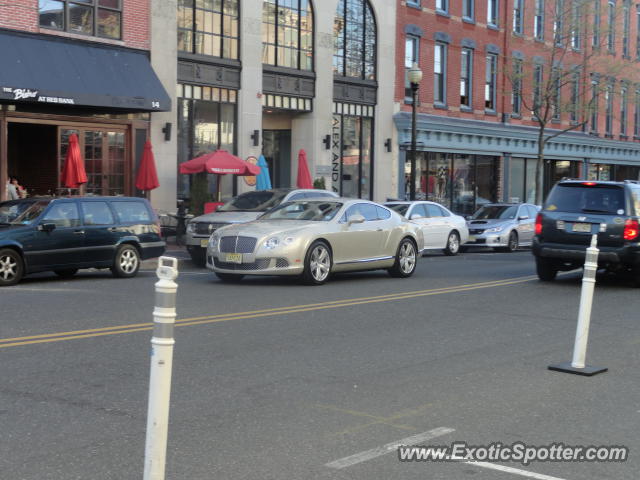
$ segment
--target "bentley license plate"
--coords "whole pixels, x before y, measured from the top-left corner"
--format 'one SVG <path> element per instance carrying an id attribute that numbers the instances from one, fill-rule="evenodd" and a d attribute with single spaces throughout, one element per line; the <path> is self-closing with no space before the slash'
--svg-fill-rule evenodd
<path id="1" fill-rule="evenodd" d="M 226 262 L 231 263 L 236 263 L 241 264 L 242 262 L 242 254 L 238 253 L 229 253 L 227 254 L 226 255 Z"/>
<path id="2" fill-rule="evenodd" d="M 591 224 L 587 223 L 574 223 L 572 229 L 573 232 L 590 233 L 591 233 Z"/>
<path id="3" fill-rule="evenodd" d="M 208 243 L 208 239 L 202 239 L 201 242 L 201 247 L 203 248 L 207 248 Z"/>

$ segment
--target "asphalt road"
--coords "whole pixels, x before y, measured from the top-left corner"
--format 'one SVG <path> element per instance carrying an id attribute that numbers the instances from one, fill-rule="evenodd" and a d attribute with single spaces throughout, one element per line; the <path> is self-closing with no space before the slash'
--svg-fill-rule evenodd
<path id="1" fill-rule="evenodd" d="M 237 479 L 355 479 L 503 480 L 534 478 L 541 480 L 637 480 L 640 466 L 637 449 L 640 444 L 638 291 L 616 278 L 598 277 L 587 363 L 609 367 L 609 372 L 590 378 L 552 372 L 546 366 L 571 359 L 580 288 L 580 273 L 565 274 L 552 284 L 538 283 L 529 251 L 512 254 L 472 252 L 453 258 L 435 254 L 422 259 L 412 279 L 392 279 L 384 271 L 343 275 L 318 288 L 299 285 L 292 279 L 250 277 L 238 285 L 223 284 L 185 260 L 181 266 L 166 479 L 182 480 Z M 136 279 L 115 280 L 106 272 L 86 271 L 67 281 L 46 273 L 31 277 L 17 286 L 0 289 L 3 312 L 0 327 L 0 480 L 141 479 L 143 469 L 151 329 L 155 275 L 149 264 Z M 630 447 L 630 459 L 623 463 L 552 462 L 475 464 L 463 462 L 399 462 L 395 445 L 417 437 L 420 445 L 447 445 L 456 440 L 475 445 L 525 443 L 536 447 L 561 442 L 567 445 L 622 445 Z"/>

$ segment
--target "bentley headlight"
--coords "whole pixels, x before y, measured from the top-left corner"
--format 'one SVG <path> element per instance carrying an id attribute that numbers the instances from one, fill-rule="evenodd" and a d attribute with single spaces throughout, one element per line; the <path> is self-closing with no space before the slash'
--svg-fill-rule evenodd
<path id="1" fill-rule="evenodd" d="M 496 233 L 500 232 L 505 228 L 502 226 L 497 226 L 492 228 L 486 229 L 484 233 Z"/>
<path id="2" fill-rule="evenodd" d="M 190 222 L 189 224 L 188 222 L 186 229 L 187 233 L 195 233 L 195 227 L 196 227 L 195 223 Z"/>
<path id="3" fill-rule="evenodd" d="M 279 245 L 280 241 L 278 237 L 271 237 L 264 242 L 263 246 L 268 249 L 273 249 L 277 247 Z"/>

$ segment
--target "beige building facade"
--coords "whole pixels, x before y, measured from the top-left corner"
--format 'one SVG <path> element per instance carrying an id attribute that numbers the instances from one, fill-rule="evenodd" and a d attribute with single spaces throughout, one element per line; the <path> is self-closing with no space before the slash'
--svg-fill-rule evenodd
<path id="1" fill-rule="evenodd" d="M 173 210 L 177 199 L 191 200 L 194 177 L 177 173 L 179 164 L 200 154 L 222 148 L 244 159 L 266 157 L 273 187 L 295 187 L 299 150 L 304 149 L 313 181 L 324 178 L 325 186 L 345 196 L 384 200 L 398 192 L 397 162 L 392 151 L 395 67 L 396 5 L 388 0 L 223 0 L 191 5 L 183 0 L 162 0 L 151 11 L 151 61 L 155 71 L 172 98 L 172 112 L 152 114 L 151 132 L 161 186 L 152 192 L 151 201 L 157 209 Z M 255 188 L 252 179 L 227 175 L 222 178 L 219 195 L 224 198 Z M 207 188 L 212 199 L 218 196 L 216 180 L 211 176 Z"/>

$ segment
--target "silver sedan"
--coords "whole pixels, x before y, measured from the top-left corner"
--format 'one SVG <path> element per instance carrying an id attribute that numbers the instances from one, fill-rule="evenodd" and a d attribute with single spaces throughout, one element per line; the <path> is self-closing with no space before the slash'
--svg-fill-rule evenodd
<path id="1" fill-rule="evenodd" d="M 331 198 L 324 200 L 303 200 L 285 203 L 268 212 L 257 220 L 249 223 L 220 228 L 210 237 L 207 248 L 207 265 L 222 281 L 237 281 L 245 275 L 299 275 L 306 284 L 316 285 L 324 283 L 332 273 L 361 270 L 386 269 L 393 277 L 409 277 L 414 273 L 418 256 L 424 240 L 419 226 L 405 219 L 395 212 L 376 203 L 359 199 Z"/>
<path id="2" fill-rule="evenodd" d="M 387 207 L 391 208 L 412 221 L 420 225 L 424 238 L 424 250 L 441 250 L 447 255 L 455 255 L 459 252 L 461 244 L 467 242 L 469 234 L 467 226 L 464 218 L 453 213 L 438 203 L 426 201 L 397 201 L 384 203 Z"/>
<path id="3" fill-rule="evenodd" d="M 520 246 L 530 246 L 534 235 L 535 219 L 539 208 L 532 204 L 495 203 L 482 206 L 467 222 L 470 234 L 468 243 L 464 247 L 489 247 L 501 251 L 513 252 Z"/>

